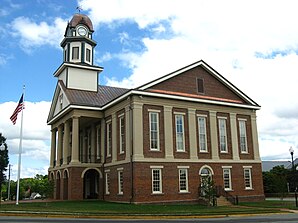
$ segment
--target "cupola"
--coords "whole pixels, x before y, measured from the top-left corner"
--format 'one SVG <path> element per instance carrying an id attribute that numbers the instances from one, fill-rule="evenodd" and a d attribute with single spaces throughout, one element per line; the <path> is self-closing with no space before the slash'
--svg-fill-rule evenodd
<path id="1" fill-rule="evenodd" d="M 63 41 L 61 43 L 61 47 L 63 48 L 64 52 L 63 58 L 64 62 L 76 63 L 93 65 L 93 59 L 94 47 L 96 46 L 96 42 L 92 39 L 92 35 L 94 31 L 92 23 L 90 19 L 87 15 L 81 14 L 75 14 L 68 24 L 66 28 Z"/>

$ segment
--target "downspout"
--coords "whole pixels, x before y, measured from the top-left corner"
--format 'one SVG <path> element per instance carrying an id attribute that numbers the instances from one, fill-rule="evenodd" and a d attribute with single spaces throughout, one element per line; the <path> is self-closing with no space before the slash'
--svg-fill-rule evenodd
<path id="1" fill-rule="evenodd" d="M 130 156 L 131 178 L 131 190 L 130 203 L 133 203 L 134 197 L 134 174 L 133 169 L 134 171 L 133 158 L 133 148 L 134 150 L 133 143 L 133 132 L 134 134 L 133 127 L 133 115 L 132 100 L 132 96 L 130 96 L 129 99 L 130 100 L 129 111 L 130 131 L 130 147 L 131 145 Z"/>

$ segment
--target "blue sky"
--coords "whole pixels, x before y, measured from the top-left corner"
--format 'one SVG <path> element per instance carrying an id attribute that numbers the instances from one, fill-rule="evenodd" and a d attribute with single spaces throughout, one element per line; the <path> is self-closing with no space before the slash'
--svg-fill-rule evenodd
<path id="1" fill-rule="evenodd" d="M 49 162 L 50 138 L 50 129 L 46 122 L 50 104 L 57 81 L 52 75 L 62 62 L 62 52 L 60 46 L 67 23 L 77 11 L 76 7 L 81 5 L 83 12 L 91 18 L 95 30 L 93 38 L 97 43 L 95 54 L 95 64 L 104 67 L 104 71 L 100 74 L 100 84 L 131 88 L 145 83 L 187 65 L 202 59 L 263 107 L 258 112 L 258 121 L 260 152 L 263 160 L 277 159 L 290 160 L 288 149 L 292 146 L 295 150 L 294 156 L 298 155 L 298 102 L 296 98 L 298 78 L 298 23 L 297 4 L 295 0 L 248 1 L 226 0 L 153 0 L 149 1 L 135 0 L 63 0 L 2 0 L 0 7 L 0 131 L 7 138 L 10 154 L 10 159 L 13 169 L 12 178 L 16 177 L 20 119 L 14 127 L 9 119 L 22 92 L 22 85 L 26 84 L 26 108 L 24 112 L 24 134 L 21 177 L 31 177 L 37 174 L 46 174 Z"/>

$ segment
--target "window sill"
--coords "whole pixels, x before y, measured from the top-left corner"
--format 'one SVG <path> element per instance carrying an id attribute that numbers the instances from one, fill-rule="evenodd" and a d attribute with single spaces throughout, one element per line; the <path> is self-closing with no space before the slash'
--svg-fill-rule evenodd
<path id="1" fill-rule="evenodd" d="M 255 189 L 251 188 L 245 188 L 246 191 L 253 191 Z"/>
<path id="2" fill-rule="evenodd" d="M 164 193 L 162 192 L 153 192 L 155 193 L 151 193 L 151 195 L 164 195 Z"/>
<path id="3" fill-rule="evenodd" d="M 179 191 L 179 194 L 190 194 L 190 192 L 188 191 Z"/>
<path id="4" fill-rule="evenodd" d="M 232 189 L 226 188 L 228 189 L 223 189 L 228 192 L 230 192 L 234 190 Z"/>
<path id="5" fill-rule="evenodd" d="M 120 196 L 123 196 L 123 193 L 119 193 L 116 195 Z"/>

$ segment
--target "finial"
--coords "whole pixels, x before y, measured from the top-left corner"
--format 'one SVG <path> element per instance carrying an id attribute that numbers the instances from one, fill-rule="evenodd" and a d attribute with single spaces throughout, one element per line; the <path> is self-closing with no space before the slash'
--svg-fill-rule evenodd
<path id="1" fill-rule="evenodd" d="M 81 6 L 77 6 L 76 9 L 77 9 L 79 13 L 79 15 L 82 10 L 83 10 Z"/>

